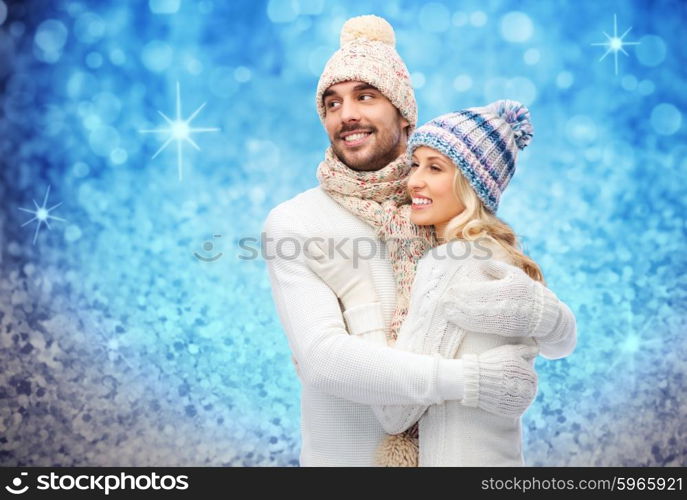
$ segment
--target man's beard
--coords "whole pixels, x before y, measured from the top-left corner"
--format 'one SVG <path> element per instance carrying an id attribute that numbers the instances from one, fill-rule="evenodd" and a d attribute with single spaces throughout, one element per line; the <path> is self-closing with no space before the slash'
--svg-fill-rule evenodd
<path id="1" fill-rule="evenodd" d="M 366 129 L 359 127 L 348 129 L 344 128 L 339 133 L 357 130 L 364 130 L 369 131 L 375 135 L 374 139 L 377 143 L 371 153 L 366 156 L 360 156 L 354 153 L 347 156 L 345 150 L 338 147 L 336 143 L 330 142 L 332 149 L 335 154 L 345 165 L 354 170 L 361 171 L 376 171 L 381 169 L 396 159 L 402 151 L 399 151 L 399 145 L 401 138 L 400 132 L 390 134 L 385 136 L 377 135 L 378 129 Z"/>

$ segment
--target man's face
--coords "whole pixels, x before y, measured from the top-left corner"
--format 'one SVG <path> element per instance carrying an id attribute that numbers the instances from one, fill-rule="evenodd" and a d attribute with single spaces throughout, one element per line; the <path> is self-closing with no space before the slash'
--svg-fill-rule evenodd
<path id="1" fill-rule="evenodd" d="M 382 168 L 394 160 L 405 151 L 407 140 L 406 128 L 410 123 L 401 116 L 396 107 L 376 88 L 366 83 L 357 81 L 349 81 L 332 85 L 323 93 L 323 102 L 325 110 L 325 127 L 334 152 L 339 159 L 351 169 L 363 171 L 374 171 Z"/>

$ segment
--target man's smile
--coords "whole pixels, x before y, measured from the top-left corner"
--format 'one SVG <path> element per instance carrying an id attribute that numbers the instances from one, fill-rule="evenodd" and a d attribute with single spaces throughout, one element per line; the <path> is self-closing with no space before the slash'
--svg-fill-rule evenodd
<path id="1" fill-rule="evenodd" d="M 339 135 L 346 146 L 350 148 L 360 146 L 365 143 L 372 134 L 372 132 L 367 130 L 357 130 L 353 131 L 345 132 Z"/>

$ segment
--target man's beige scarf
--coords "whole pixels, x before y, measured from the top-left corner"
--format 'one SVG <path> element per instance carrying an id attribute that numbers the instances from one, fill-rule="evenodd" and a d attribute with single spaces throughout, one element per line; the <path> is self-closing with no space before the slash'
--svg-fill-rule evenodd
<path id="1" fill-rule="evenodd" d="M 386 243 L 396 282 L 397 296 L 396 307 L 387 336 L 389 343 L 393 344 L 408 311 L 410 292 L 417 262 L 427 250 L 436 246 L 437 242 L 433 226 L 417 226 L 410 221 L 410 200 L 406 185 L 410 164 L 405 153 L 378 171 L 361 172 L 353 170 L 339 160 L 329 147 L 326 152 L 325 158 L 318 167 L 317 176 L 323 189 L 336 201 L 350 212 L 367 222 L 375 229 L 377 237 Z M 395 466 L 417 466 L 417 430 L 416 425 L 403 434 L 387 437 L 380 447 L 378 459 L 380 465 Z"/>

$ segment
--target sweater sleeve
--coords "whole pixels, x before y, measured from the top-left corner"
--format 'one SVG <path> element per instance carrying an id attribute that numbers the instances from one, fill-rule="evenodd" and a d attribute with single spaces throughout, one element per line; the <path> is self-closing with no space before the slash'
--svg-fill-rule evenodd
<path id="1" fill-rule="evenodd" d="M 564 358 L 571 354 L 574 350 L 577 342 L 576 321 L 572 312 L 566 304 L 558 299 L 548 289 L 544 292 L 553 296 L 552 302 L 554 307 L 557 311 L 555 322 L 550 326 L 546 327 L 548 330 L 543 337 L 534 337 L 539 347 L 539 352 L 543 357 L 551 360 Z"/>
<path id="2" fill-rule="evenodd" d="M 305 263 L 302 248 L 307 242 L 304 231 L 298 227 L 299 219 L 292 216 L 283 205 L 272 210 L 264 225 L 264 242 L 263 256 L 266 261 L 275 305 L 294 357 L 298 364 L 302 382 L 326 393 L 358 403 L 371 405 L 434 404 L 444 401 L 437 380 L 440 364 L 438 358 L 397 350 L 385 345 L 366 342 L 357 336 L 349 335 L 345 327 L 338 299 L 331 290 Z"/>
<path id="3" fill-rule="evenodd" d="M 470 269 L 460 280 L 454 281 L 445 302 L 446 313 L 449 321 L 471 331 L 511 337 L 533 337 L 540 346 L 540 352 L 545 358 L 556 359 L 569 355 L 575 347 L 576 340 L 575 319 L 569 308 L 557 298 L 555 294 L 544 285 L 530 277 L 515 265 L 503 263 L 479 262 L 469 259 L 463 267 Z M 495 266 L 498 277 L 492 274 Z"/>
<path id="4" fill-rule="evenodd" d="M 420 419 L 430 405 L 426 404 L 413 404 L 409 405 L 373 405 L 372 409 L 377 419 L 387 434 L 398 434 L 408 429 Z M 413 337 L 416 332 L 406 330 L 403 336 L 401 331 L 394 348 L 400 350 L 410 349 L 413 342 Z M 461 374 L 456 374 L 456 377 Z"/>
<path id="5" fill-rule="evenodd" d="M 447 394 L 445 400 L 462 400 L 464 389 L 463 364 L 462 360 L 450 359 L 442 359 L 442 354 L 446 357 L 453 358 L 462 337 L 455 332 L 440 334 L 426 330 L 431 324 L 426 321 L 418 321 L 432 309 L 435 305 L 427 303 L 419 304 L 412 304 L 401 328 L 394 348 L 398 350 L 430 354 L 439 359 L 441 368 L 438 380 L 439 387 L 447 387 L 441 391 L 446 393 L 450 390 L 452 394 Z M 390 434 L 398 434 L 408 429 L 420 419 L 430 405 L 419 405 L 376 405 L 372 407 L 374 414 L 386 432 Z M 413 296 L 411 300 L 431 301 L 436 303 L 437 298 L 433 296 L 432 289 L 437 287 L 441 278 L 440 273 L 428 272 L 429 266 L 419 264 L 413 286 Z M 444 343 L 442 336 L 447 334 L 455 337 Z M 416 290 L 417 286 L 429 286 L 430 290 Z M 446 346 L 447 352 L 440 352 L 440 345 Z"/>
<path id="6" fill-rule="evenodd" d="M 420 419 L 430 405 L 420 404 L 422 405 L 381 405 L 371 406 L 377 419 L 388 434 L 398 434 L 409 428 Z M 462 359 L 438 359 L 440 366 L 438 382 L 440 392 L 445 395 L 445 400 L 463 400 L 465 388 L 464 364 Z M 399 335 L 395 349 L 411 350 L 417 339 L 417 332 L 407 330 Z M 435 358 L 441 356 L 437 354 Z"/>

